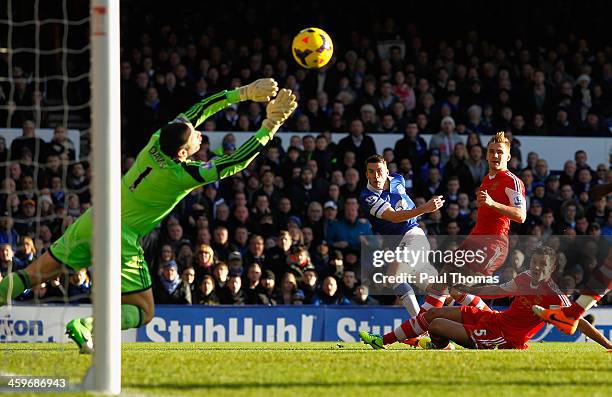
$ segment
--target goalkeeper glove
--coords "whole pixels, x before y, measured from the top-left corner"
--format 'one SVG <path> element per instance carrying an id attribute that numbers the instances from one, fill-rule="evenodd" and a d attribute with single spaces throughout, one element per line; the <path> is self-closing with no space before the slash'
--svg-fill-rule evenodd
<path id="1" fill-rule="evenodd" d="M 278 90 L 278 84 L 274 79 L 270 78 L 263 78 L 255 81 L 245 86 L 239 87 L 240 97 L 240 101 L 250 100 L 258 102 L 267 102 L 277 94 Z"/>
<path id="2" fill-rule="evenodd" d="M 266 108 L 266 119 L 262 122 L 262 126 L 272 131 L 273 133 L 277 131 L 280 126 L 285 122 L 297 107 L 297 103 L 295 95 L 289 89 L 282 89 L 274 100 L 270 101 Z"/>

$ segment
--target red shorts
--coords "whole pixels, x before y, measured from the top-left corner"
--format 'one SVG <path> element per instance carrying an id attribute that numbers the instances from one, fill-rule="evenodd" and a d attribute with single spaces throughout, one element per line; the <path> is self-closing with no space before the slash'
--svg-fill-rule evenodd
<path id="1" fill-rule="evenodd" d="M 464 267 L 468 269 L 473 273 L 479 273 L 487 276 L 491 276 L 497 270 L 502 266 L 506 259 L 508 252 L 508 236 L 499 236 L 469 235 L 460 245 L 456 251 L 464 251 L 465 261 Z M 459 265 L 456 260 L 455 266 Z"/>
<path id="2" fill-rule="evenodd" d="M 527 345 L 518 346 L 506 339 L 500 327 L 497 323 L 497 319 L 498 313 L 483 310 L 470 306 L 461 306 L 462 322 L 465 330 L 477 349 L 525 349 Z"/>

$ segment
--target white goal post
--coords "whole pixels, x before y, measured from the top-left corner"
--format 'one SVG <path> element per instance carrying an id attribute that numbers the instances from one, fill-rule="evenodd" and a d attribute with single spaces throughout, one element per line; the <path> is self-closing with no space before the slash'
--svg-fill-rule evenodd
<path id="1" fill-rule="evenodd" d="M 91 41 L 91 121 L 92 152 L 94 173 L 92 186 L 94 230 L 93 249 L 93 307 L 95 348 L 92 366 L 84 382 L 85 388 L 106 394 L 117 395 L 121 390 L 121 302 L 121 282 L 120 278 L 121 266 L 121 230 L 120 155 L 121 151 L 120 138 L 121 127 L 120 120 L 120 51 L 119 0 L 92 0 L 91 5 L 90 35 Z"/>

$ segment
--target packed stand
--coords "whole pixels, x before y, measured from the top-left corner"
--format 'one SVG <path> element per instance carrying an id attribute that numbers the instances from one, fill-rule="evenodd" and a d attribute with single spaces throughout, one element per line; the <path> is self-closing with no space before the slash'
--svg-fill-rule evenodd
<path id="1" fill-rule="evenodd" d="M 356 29 L 345 32 L 330 31 L 338 49 L 330 65 L 320 72 L 297 69 L 289 51 L 293 29 L 281 26 L 257 30 L 257 18 L 270 10 L 213 10 L 221 21 L 246 15 L 234 37 L 220 26 L 197 23 L 200 13 L 192 9 L 163 21 L 153 7 L 140 16 L 142 3 L 124 8 L 121 76 L 123 171 L 127 170 L 152 133 L 193 103 L 218 91 L 233 88 L 262 77 L 271 77 L 300 96 L 300 108 L 285 129 L 306 134 L 291 136 L 287 150 L 276 139 L 243 173 L 192 191 L 163 223 L 142 241 L 154 283 L 155 303 L 204 305 L 281 304 L 393 304 L 389 297 L 372 297 L 360 280 L 360 243 L 372 230 L 356 199 L 365 184 L 364 161 L 370 154 L 383 153 L 391 171 L 401 173 L 408 183 L 408 192 L 418 206 L 435 194 L 445 196 L 446 207 L 421 218 L 421 227 L 431 235 L 467 235 L 476 220 L 474 193 L 488 170 L 481 135 L 503 130 L 513 138 L 510 169 L 524 181 L 529 203 L 527 222 L 513 225 L 512 233 L 547 238 L 552 235 L 612 236 L 612 196 L 592 203 L 587 193 L 592 185 L 612 181 L 609 164 L 589 164 L 586 152 L 578 150 L 561 170 L 550 170 L 545 157 L 521 148 L 521 135 L 610 136 L 612 80 L 612 47 L 596 45 L 576 35 L 563 35 L 548 27 L 545 35 L 507 42 L 488 39 L 480 29 L 427 42 L 416 24 L 402 24 L 400 19 L 377 17 L 367 35 Z M 90 206 L 89 165 L 74 158 L 74 144 L 67 139 L 64 126 L 56 125 L 52 143 L 36 138 L 37 127 L 51 127 L 42 120 L 22 113 L 23 136 L 9 145 L 0 137 L 2 188 L 0 234 L 2 275 L 26 265 L 49 246 L 77 216 Z M 202 124 L 203 131 L 228 131 L 219 147 L 211 147 L 206 135 L 197 158 L 206 161 L 236 151 L 236 132 L 256 131 L 263 119 L 261 104 L 249 102 L 230 107 Z M 19 298 L 47 302 L 86 301 L 91 281 L 87 272 L 62 276 Z M 590 257 L 562 268 L 557 280 L 579 291 L 599 257 Z M 510 252 L 506 280 L 525 267 L 529 253 L 517 248 Z M 376 133 L 403 133 L 393 148 L 376 147 Z M 380 54 L 377 47 L 381 39 L 394 41 Z M 333 142 L 330 133 L 347 133 L 341 140 Z M 16 120 L 7 109 L 0 120 Z M 32 74 L 20 65 L 21 73 Z"/>

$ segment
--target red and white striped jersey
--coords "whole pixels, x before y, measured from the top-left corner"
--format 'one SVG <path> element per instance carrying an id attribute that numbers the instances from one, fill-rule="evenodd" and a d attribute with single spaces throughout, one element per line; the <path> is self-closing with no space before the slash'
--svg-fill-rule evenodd
<path id="1" fill-rule="evenodd" d="M 483 179 L 479 189 L 481 191 L 486 191 L 493 200 L 502 204 L 526 210 L 525 189 L 523 182 L 518 177 L 508 170 L 497 172 L 494 178 L 487 174 Z M 483 206 L 478 209 L 477 222 L 470 234 L 473 235 L 507 235 L 510 227 L 510 218 L 502 215 L 494 209 Z"/>

